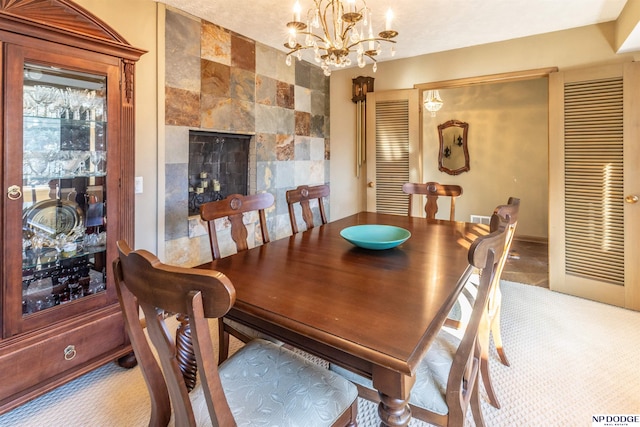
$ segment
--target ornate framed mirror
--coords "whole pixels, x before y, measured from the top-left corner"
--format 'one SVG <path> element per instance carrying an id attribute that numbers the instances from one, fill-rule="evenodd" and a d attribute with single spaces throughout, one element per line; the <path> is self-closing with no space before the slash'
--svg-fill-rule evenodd
<path id="1" fill-rule="evenodd" d="M 439 170 L 452 175 L 456 175 L 470 170 L 469 156 L 467 143 L 468 123 L 463 122 L 456 120 L 451 120 L 439 125 L 438 124 L 439 142 L 439 156 L 438 160 Z"/>

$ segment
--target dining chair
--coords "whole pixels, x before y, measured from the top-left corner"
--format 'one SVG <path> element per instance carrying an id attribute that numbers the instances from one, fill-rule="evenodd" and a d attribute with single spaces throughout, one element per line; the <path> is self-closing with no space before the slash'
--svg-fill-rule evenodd
<path id="1" fill-rule="evenodd" d="M 469 267 L 479 269 L 479 283 L 476 296 L 472 303 L 471 315 L 461 338 L 454 330 L 443 327 L 436 337 L 418 366 L 415 374 L 416 380 L 410 394 L 409 403 L 413 417 L 437 426 L 464 426 L 467 410 L 470 405 L 476 427 L 485 426 L 480 404 L 479 390 L 481 350 L 479 344 L 490 334 L 490 326 L 486 317 L 491 289 L 504 247 L 507 234 L 506 220 L 495 219 L 501 225 L 498 230 L 475 239 L 468 252 Z M 373 390 L 372 380 L 333 364 L 331 369 L 357 384 L 360 397 L 379 402 L 379 397 Z"/>
<path id="2" fill-rule="evenodd" d="M 520 202 L 520 198 L 510 197 L 506 205 L 500 205 L 496 207 L 490 221 L 490 232 L 494 232 L 501 227 L 506 227 L 506 236 L 503 250 L 496 269 L 495 278 L 490 290 L 489 301 L 486 314 L 491 333 L 486 335 L 480 343 L 481 353 L 481 375 L 484 387 L 490 404 L 497 408 L 501 406 L 491 379 L 489 360 L 490 339 L 492 338 L 501 363 L 509 367 L 509 363 L 504 350 L 501 333 L 501 306 L 502 296 L 500 288 L 501 275 L 508 257 L 517 225 Z M 445 323 L 448 326 L 458 329 L 466 328 L 462 306 L 468 307 L 473 302 L 479 281 L 477 274 L 472 274 L 466 284 L 461 295 Z M 505 224 L 501 224 L 500 219 L 504 219 Z"/>
<path id="3" fill-rule="evenodd" d="M 301 210 L 301 215 L 307 230 L 314 227 L 314 216 L 310 204 L 310 200 L 317 200 L 319 211 L 320 221 L 322 225 L 327 224 L 327 219 L 324 206 L 324 198 L 329 197 L 330 189 L 329 185 L 320 185 L 312 186 L 302 185 L 286 192 L 286 197 L 290 221 L 293 234 L 297 234 L 299 230 L 295 213 L 295 205 L 299 203 Z"/>
<path id="4" fill-rule="evenodd" d="M 210 245 L 213 259 L 217 259 L 221 257 L 215 223 L 215 220 L 227 217 L 231 228 L 231 236 L 235 244 L 238 251 L 249 249 L 247 228 L 244 222 L 244 215 L 254 211 L 258 213 L 262 240 L 262 244 L 270 242 L 266 219 L 265 210 L 271 207 L 274 203 L 274 196 L 270 193 L 266 192 L 249 195 L 231 194 L 222 200 L 205 203 L 200 206 L 200 213 L 201 219 L 207 223 L 209 234 Z"/>
<path id="5" fill-rule="evenodd" d="M 436 214 L 438 211 L 438 198 L 444 196 L 450 197 L 450 211 L 449 220 L 455 221 L 455 205 L 457 197 L 461 196 L 463 192 L 462 186 L 450 184 L 442 184 L 435 182 L 428 182 L 426 183 L 405 183 L 402 187 L 403 192 L 409 195 L 408 214 L 410 217 L 412 215 L 413 199 L 415 195 L 426 195 L 427 199 L 425 206 L 425 212 L 427 218 L 435 219 Z"/>
<path id="6" fill-rule="evenodd" d="M 144 250 L 132 251 L 125 241 L 117 241 L 119 256 L 113 264 L 117 293 L 133 348 L 151 398 L 150 426 L 165 426 L 169 424 L 173 406 L 174 426 L 214 425 L 218 426 L 253 425 L 283 425 L 355 426 L 357 414 L 357 390 L 354 385 L 338 375 L 284 348 L 265 340 L 255 339 L 246 344 L 220 365 L 216 363 L 208 319 L 221 318 L 235 303 L 235 290 L 230 280 L 222 273 L 209 270 L 169 266 L 162 263 L 152 254 Z M 192 392 L 188 393 L 176 359 L 176 348 L 165 322 L 164 312 L 183 312 L 188 314 L 192 327 L 193 342 L 200 380 Z M 142 310 L 148 333 L 148 341 L 141 324 L 138 307 Z M 151 349 L 150 342 L 156 350 L 161 369 Z"/>
<path id="7" fill-rule="evenodd" d="M 249 249 L 247 228 L 244 223 L 244 213 L 258 212 L 261 234 L 263 244 L 270 241 L 266 220 L 265 210 L 274 204 L 274 196 L 270 193 L 259 193 L 252 195 L 231 194 L 222 200 L 205 203 L 200 206 L 200 215 L 202 220 L 207 222 L 209 234 L 210 245 L 213 259 L 219 259 L 221 255 L 215 221 L 227 217 L 231 228 L 231 237 L 234 242 L 238 252 Z M 258 337 L 270 339 L 253 330 L 232 320 L 221 317 L 219 321 L 219 363 L 223 362 L 227 358 L 229 350 L 229 334 L 246 343 L 253 338 Z"/>

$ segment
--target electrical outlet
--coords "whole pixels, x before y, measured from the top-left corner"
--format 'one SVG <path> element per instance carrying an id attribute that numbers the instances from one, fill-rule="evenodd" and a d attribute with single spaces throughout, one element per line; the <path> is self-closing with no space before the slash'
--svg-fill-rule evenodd
<path id="1" fill-rule="evenodd" d="M 143 178 L 142 176 L 139 176 L 135 177 L 135 185 L 134 183 L 135 190 L 135 194 L 139 194 L 143 193 Z"/>

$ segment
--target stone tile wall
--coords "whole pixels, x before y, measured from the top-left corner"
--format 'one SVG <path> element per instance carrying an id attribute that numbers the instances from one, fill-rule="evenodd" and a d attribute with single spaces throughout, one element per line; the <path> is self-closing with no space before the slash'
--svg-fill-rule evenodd
<path id="1" fill-rule="evenodd" d="M 250 193 L 269 191 L 275 196 L 275 204 L 266 214 L 271 239 L 281 238 L 291 234 L 285 195 L 286 190 L 304 184 L 320 184 L 329 182 L 329 80 L 319 67 L 299 61 L 290 67 L 286 65 L 284 52 L 266 46 L 216 25 L 167 7 L 166 19 L 165 104 L 166 163 L 165 168 L 165 262 L 177 265 L 195 266 L 211 259 L 206 225 L 196 217 L 188 217 L 188 162 L 189 130 L 207 130 L 251 135 L 249 182 Z M 224 254 L 234 253 L 233 243 L 228 236 L 227 224 L 222 221 L 216 225 L 222 237 L 221 250 Z M 244 218 L 255 244 L 260 244 L 257 216 L 250 215 Z"/>

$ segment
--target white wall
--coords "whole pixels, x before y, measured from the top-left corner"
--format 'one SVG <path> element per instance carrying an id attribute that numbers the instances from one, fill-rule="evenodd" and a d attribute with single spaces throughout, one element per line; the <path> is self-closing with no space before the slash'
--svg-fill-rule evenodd
<path id="1" fill-rule="evenodd" d="M 366 208 L 362 203 L 365 177 L 356 178 L 354 170 L 355 154 L 355 107 L 351 100 L 351 79 L 360 75 L 374 76 L 375 80 L 375 91 L 410 88 L 416 84 L 555 66 L 561 69 L 586 67 L 603 63 L 634 60 L 633 54 L 617 55 L 612 48 L 615 28 L 614 22 L 570 30 L 422 56 L 379 63 L 377 73 L 373 74 L 370 65 L 363 69 L 355 68 L 333 72 L 331 79 L 331 219 L 335 220 Z M 546 238 L 546 218 L 539 218 L 539 222 L 530 232 Z M 433 163 L 425 162 L 425 177 L 433 176 Z M 491 198 L 491 188 L 477 197 Z M 537 200 L 531 200 L 527 203 L 536 204 Z"/>

